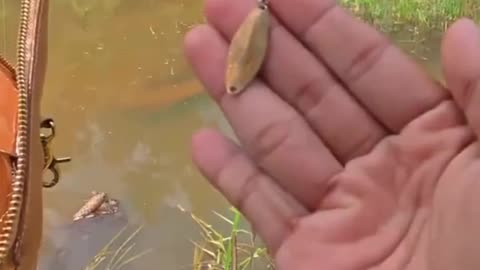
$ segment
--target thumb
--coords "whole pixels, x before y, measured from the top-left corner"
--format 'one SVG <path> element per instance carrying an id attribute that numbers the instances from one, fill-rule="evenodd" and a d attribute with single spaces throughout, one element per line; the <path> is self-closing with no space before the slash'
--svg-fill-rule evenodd
<path id="1" fill-rule="evenodd" d="M 442 52 L 442 61 L 444 73 L 447 85 L 456 103 L 463 111 L 470 126 L 474 131 L 478 138 L 480 138 L 480 29 L 474 22 L 468 19 L 461 19 L 451 26 L 448 30 L 443 41 Z"/>

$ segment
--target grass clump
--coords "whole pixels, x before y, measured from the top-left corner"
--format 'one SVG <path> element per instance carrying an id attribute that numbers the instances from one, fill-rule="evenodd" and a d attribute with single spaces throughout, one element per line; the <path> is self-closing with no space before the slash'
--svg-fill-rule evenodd
<path id="1" fill-rule="evenodd" d="M 192 270 L 242 270 L 265 269 L 275 269 L 273 262 L 266 249 L 258 245 L 255 233 L 239 228 L 243 218 L 240 212 L 234 208 L 230 208 L 234 215 L 232 220 L 216 212 L 213 212 L 230 226 L 228 233 L 223 233 L 213 228 L 213 226 L 192 213 L 189 213 L 200 229 L 202 238 L 200 242 L 192 241 L 194 245 L 193 264 Z M 185 211 L 183 208 L 179 207 L 181 211 Z"/>
<path id="2" fill-rule="evenodd" d="M 476 0 L 340 0 L 341 3 L 352 11 L 357 16 L 379 27 L 388 32 L 403 30 L 402 28 L 409 27 L 417 29 L 419 32 L 444 31 L 450 23 L 462 17 L 468 17 L 478 21 L 480 18 L 480 3 Z"/>
<path id="3" fill-rule="evenodd" d="M 128 264 L 150 252 L 152 250 L 147 250 L 131 256 L 127 258 L 127 254 L 131 252 L 135 245 L 135 243 L 130 243 L 133 239 L 140 231 L 142 228 L 141 226 L 128 236 L 128 237 L 119 247 L 115 249 L 113 248 L 114 244 L 121 236 L 125 231 L 127 227 L 125 227 L 116 234 L 99 252 L 93 259 L 92 262 L 83 270 L 117 270 L 121 269 Z"/>

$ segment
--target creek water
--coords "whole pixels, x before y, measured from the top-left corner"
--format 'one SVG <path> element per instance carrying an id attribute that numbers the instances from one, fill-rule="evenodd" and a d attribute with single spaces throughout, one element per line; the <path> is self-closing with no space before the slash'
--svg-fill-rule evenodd
<path id="1" fill-rule="evenodd" d="M 62 175 L 61 182 L 53 188 L 44 190 L 45 209 L 43 254 L 47 255 L 59 245 L 56 229 L 72 221 L 72 216 L 93 190 L 103 191 L 120 200 L 132 220 L 144 224 L 146 237 L 139 239 L 141 247 L 152 248 L 153 252 L 136 262 L 135 269 L 188 269 L 192 261 L 193 246 L 189 239 L 199 239 L 198 228 L 190 218 L 175 207 L 179 204 L 221 228 L 227 225 L 211 212 L 216 211 L 228 215 L 228 204 L 200 175 L 190 159 L 190 137 L 198 129 L 206 126 L 215 127 L 231 135 L 230 127 L 217 107 L 203 92 L 202 86 L 196 79 L 183 56 L 183 36 L 190 27 L 203 21 L 203 1 L 193 0 L 135 1 L 109 0 L 50 0 L 49 49 L 49 60 L 43 102 L 43 115 L 55 118 L 58 130 L 53 145 L 57 156 L 67 155 L 72 157 L 72 162 L 61 165 Z M 11 58 L 15 56 L 15 47 L 18 6 L 14 1 L 3 1 L 0 24 L 0 52 Z M 396 41 L 409 51 L 418 51 L 419 60 L 438 76 L 439 71 L 437 38 L 419 50 L 416 42 L 402 41 L 403 36 L 397 36 Z"/>

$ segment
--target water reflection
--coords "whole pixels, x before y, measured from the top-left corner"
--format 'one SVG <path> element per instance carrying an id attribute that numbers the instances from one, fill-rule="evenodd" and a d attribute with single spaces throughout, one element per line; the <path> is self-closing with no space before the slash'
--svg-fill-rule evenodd
<path id="1" fill-rule="evenodd" d="M 111 0 L 95 1 L 77 0 L 72 2 L 51 0 L 49 47 L 49 59 L 42 114 L 55 117 L 59 133 L 54 143 L 55 151 L 60 155 L 70 155 L 74 160 L 63 168 L 63 179 L 53 190 L 45 190 L 45 255 L 58 241 L 55 231 L 58 227 L 71 221 L 71 217 L 93 189 L 104 191 L 121 200 L 131 219 L 147 225 L 140 246 L 154 249 L 154 254 L 141 261 L 142 270 L 161 263 L 163 269 L 176 269 L 191 262 L 192 243 L 188 239 L 197 237 L 196 226 L 174 207 L 178 203 L 208 217 L 213 217 L 210 210 L 226 211 L 224 200 L 206 184 L 191 162 L 189 149 L 191 134 L 200 127 L 213 126 L 228 131 L 228 126 L 216 107 L 204 96 L 198 95 L 203 89 L 195 79 L 183 57 L 182 44 L 183 35 L 192 25 L 203 21 L 201 1 L 129 1 Z M 8 12 L 4 23 L 3 40 L 7 41 L 1 51 L 12 59 L 15 55 L 15 41 L 18 4 L 9 1 L 3 10 Z"/>

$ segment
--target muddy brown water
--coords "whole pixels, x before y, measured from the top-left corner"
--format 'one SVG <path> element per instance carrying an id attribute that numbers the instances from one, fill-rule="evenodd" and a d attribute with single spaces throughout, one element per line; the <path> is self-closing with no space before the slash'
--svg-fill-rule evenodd
<path id="1" fill-rule="evenodd" d="M 63 236 L 58 232 L 71 221 L 73 215 L 92 190 L 104 191 L 120 200 L 131 221 L 144 224 L 145 230 L 138 245 L 153 249 L 152 253 L 135 263 L 135 269 L 188 269 L 192 259 L 192 245 L 189 239 L 199 239 L 198 229 L 190 218 L 175 207 L 179 204 L 223 228 L 224 223 L 212 214 L 213 210 L 229 215 L 227 202 L 208 185 L 191 162 L 189 149 L 191 133 L 204 126 L 215 127 L 231 135 L 230 127 L 216 106 L 203 93 L 201 84 L 197 81 L 183 56 L 182 45 L 183 35 L 193 25 L 203 22 L 203 1 L 193 0 L 138 1 L 114 0 L 51 0 L 49 47 L 49 61 L 43 103 L 43 114 L 54 118 L 59 129 L 54 144 L 56 154 L 73 156 L 72 163 L 62 166 L 63 177 L 57 186 L 44 192 L 45 203 L 44 240 L 42 251 L 44 258 L 50 258 L 62 243 Z M 0 1 L 0 52 L 11 58 L 15 56 L 16 27 L 18 6 L 14 1 Z M 397 42 L 410 51 L 427 59 L 420 61 L 439 77 L 438 38 L 426 43 L 428 49 L 419 49 L 417 43 L 398 35 Z"/>

